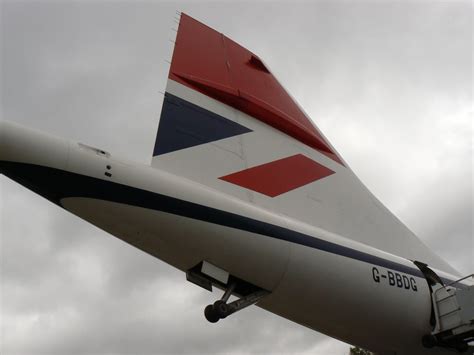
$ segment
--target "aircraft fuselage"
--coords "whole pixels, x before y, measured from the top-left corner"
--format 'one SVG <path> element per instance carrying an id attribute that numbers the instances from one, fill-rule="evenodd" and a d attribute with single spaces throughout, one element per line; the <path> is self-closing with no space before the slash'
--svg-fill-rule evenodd
<path id="1" fill-rule="evenodd" d="M 0 122 L 0 172 L 83 219 L 185 272 L 204 260 L 239 278 L 270 292 L 258 305 L 267 310 L 298 323 L 349 343 L 359 345 L 376 351 L 421 354 L 436 354 L 442 351 L 423 349 L 420 338 L 430 332 L 431 301 L 429 287 L 422 273 L 411 261 L 345 238 L 240 200 L 194 182 L 148 166 L 121 161 L 100 150 L 53 137 L 9 123 Z M 445 278 L 454 280 L 455 276 L 438 272 Z"/>

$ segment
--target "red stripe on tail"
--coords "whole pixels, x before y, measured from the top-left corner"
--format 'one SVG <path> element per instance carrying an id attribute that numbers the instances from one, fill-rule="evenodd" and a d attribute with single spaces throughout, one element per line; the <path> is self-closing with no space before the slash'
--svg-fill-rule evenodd
<path id="1" fill-rule="evenodd" d="M 234 173 L 226 176 L 220 177 L 220 179 L 266 195 L 270 197 L 274 197 L 290 191 L 333 174 L 333 171 L 314 161 L 301 154 L 292 156 L 271 162 Z"/>

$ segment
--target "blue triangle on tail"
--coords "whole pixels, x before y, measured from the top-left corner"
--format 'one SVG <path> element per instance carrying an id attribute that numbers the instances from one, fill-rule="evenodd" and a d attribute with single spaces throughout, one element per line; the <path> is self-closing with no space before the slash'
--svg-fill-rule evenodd
<path id="1" fill-rule="evenodd" d="M 246 133 L 253 131 L 241 125 L 223 117 L 184 100 L 169 93 L 166 93 L 162 109 L 153 155 L 155 156 L 191 147 Z"/>

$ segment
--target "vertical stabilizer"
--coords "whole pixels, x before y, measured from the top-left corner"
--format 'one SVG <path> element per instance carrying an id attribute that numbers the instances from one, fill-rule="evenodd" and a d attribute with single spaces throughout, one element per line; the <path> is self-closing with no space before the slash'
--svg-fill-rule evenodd
<path id="1" fill-rule="evenodd" d="M 171 64 L 162 112 L 152 159 L 152 166 L 190 179 L 238 198 L 383 250 L 409 259 L 422 261 L 438 269 L 453 272 L 451 268 L 430 250 L 368 191 L 322 134 L 272 74 L 267 65 L 256 55 L 220 33 L 182 13 Z"/>

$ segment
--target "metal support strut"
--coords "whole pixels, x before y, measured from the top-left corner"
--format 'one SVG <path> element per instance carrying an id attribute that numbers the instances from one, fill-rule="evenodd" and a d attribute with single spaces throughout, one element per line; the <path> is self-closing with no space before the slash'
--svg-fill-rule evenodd
<path id="1" fill-rule="evenodd" d="M 236 286 L 233 282 L 225 291 L 221 299 L 216 301 L 214 304 L 206 306 L 204 313 L 207 320 L 212 323 L 215 323 L 221 319 L 225 318 L 231 314 L 236 312 L 247 307 L 256 303 L 265 296 L 269 294 L 269 292 L 264 290 L 259 290 L 252 293 L 248 295 L 236 300 L 230 303 L 227 302 Z"/>
<path id="2" fill-rule="evenodd" d="M 437 284 L 433 285 L 432 302 L 434 313 L 435 325 L 432 332 L 423 336 L 422 341 L 423 345 L 428 348 L 432 348 L 438 346 L 446 348 L 453 348 L 462 353 L 474 354 L 474 347 L 469 345 L 474 339 L 474 284 L 464 284 L 461 288 L 461 281 L 474 277 L 474 273 L 452 283 L 447 285 Z"/>

